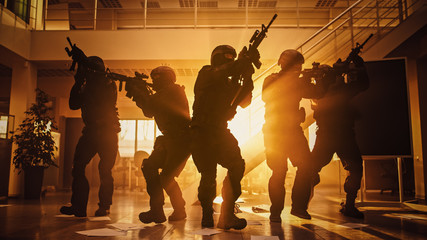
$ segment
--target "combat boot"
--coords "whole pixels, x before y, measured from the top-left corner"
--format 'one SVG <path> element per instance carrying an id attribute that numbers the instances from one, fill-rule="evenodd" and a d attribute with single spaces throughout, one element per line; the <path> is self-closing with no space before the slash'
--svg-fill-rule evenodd
<path id="1" fill-rule="evenodd" d="M 77 209 L 72 206 L 63 206 L 60 208 L 60 212 L 63 214 L 68 215 L 75 215 L 77 217 L 86 217 L 86 211 L 82 211 Z"/>
<path id="2" fill-rule="evenodd" d="M 269 219 L 270 219 L 270 222 L 279 223 L 281 223 L 282 222 L 281 215 L 280 213 L 275 213 L 271 212 Z"/>
<path id="3" fill-rule="evenodd" d="M 242 218 L 238 218 L 234 213 L 234 206 L 235 206 L 234 202 L 228 202 L 224 200 L 221 206 L 221 212 L 217 226 L 219 228 L 227 230 L 231 228 L 238 230 L 245 228 L 247 224 L 246 220 Z"/>
<path id="4" fill-rule="evenodd" d="M 344 216 L 351 217 L 359 219 L 363 219 L 364 218 L 364 214 L 357 209 L 354 205 L 351 205 L 341 204 L 341 208 L 340 211 Z"/>
<path id="5" fill-rule="evenodd" d="M 168 221 L 177 221 L 184 220 L 186 217 L 187 216 L 185 210 L 174 210 L 172 214 L 168 217 Z"/>
<path id="6" fill-rule="evenodd" d="M 99 207 L 95 212 L 95 216 L 105 216 L 109 215 L 110 211 L 110 209 L 109 208 Z"/>
<path id="7" fill-rule="evenodd" d="M 239 218 L 233 213 L 229 214 L 231 213 L 225 214 L 221 213 L 217 226 L 217 228 L 228 230 L 232 228 L 238 230 L 240 230 L 246 227 L 247 225 L 247 221 L 243 218 Z"/>
<path id="8" fill-rule="evenodd" d="M 158 210 L 156 210 L 150 209 L 149 211 L 140 213 L 139 216 L 140 221 L 147 224 L 153 222 L 158 223 L 162 223 L 166 221 L 166 217 L 164 213 L 163 208 L 162 208 Z"/>
<path id="9" fill-rule="evenodd" d="M 304 209 L 292 208 L 290 213 L 293 215 L 303 219 L 307 219 L 309 220 L 311 219 L 311 215 L 305 210 Z"/>

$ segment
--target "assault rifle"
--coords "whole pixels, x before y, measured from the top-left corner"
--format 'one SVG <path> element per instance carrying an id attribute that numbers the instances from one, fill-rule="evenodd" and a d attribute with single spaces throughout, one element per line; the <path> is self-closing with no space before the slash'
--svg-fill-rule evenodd
<path id="1" fill-rule="evenodd" d="M 373 35 L 372 32 L 368 37 L 362 44 L 356 43 L 356 47 L 352 49 L 352 50 L 349 55 L 344 62 L 344 63 L 348 63 L 347 64 L 354 60 L 355 56 L 357 56 L 363 48 L 364 46 L 370 39 Z"/>
<path id="2" fill-rule="evenodd" d="M 144 92 L 150 95 L 153 93 L 152 87 L 153 87 L 151 83 L 149 83 L 145 80 L 143 79 L 148 79 L 148 76 L 142 73 L 136 72 L 135 73 L 135 77 L 131 77 L 116 73 L 112 72 L 107 68 L 106 74 L 107 78 L 111 79 L 112 80 L 119 81 L 119 91 L 121 91 L 123 87 L 123 82 L 125 82 L 125 86 L 126 92 L 127 90 L 126 96 L 132 99 L 133 97 L 137 95 L 136 93 L 142 90 Z"/>
<path id="3" fill-rule="evenodd" d="M 312 64 L 312 68 L 310 69 L 304 69 L 301 73 L 303 76 L 312 79 L 310 78 L 315 78 L 315 79 L 323 75 L 323 71 L 319 68 L 320 63 L 318 62 L 313 62 Z"/>
<path id="4" fill-rule="evenodd" d="M 123 82 L 126 82 L 127 97 L 132 98 L 134 97 L 135 89 L 137 87 L 145 91 L 149 94 L 152 94 L 152 84 L 146 82 L 144 79 L 148 79 L 147 75 L 141 73 L 135 72 L 135 77 L 130 77 L 120 74 L 112 72 L 107 67 L 107 71 L 102 71 L 96 70 L 96 66 L 91 66 L 87 56 L 86 56 L 82 50 L 72 43 L 69 37 L 67 37 L 67 40 L 70 45 L 71 51 L 68 47 L 64 48 L 68 55 L 68 56 L 72 57 L 73 61 L 71 66 L 69 70 L 74 72 L 76 63 L 103 75 L 112 80 L 119 81 L 119 91 L 121 91 L 123 87 Z"/>
<path id="5" fill-rule="evenodd" d="M 313 67 L 310 69 L 305 69 L 301 71 L 303 78 L 307 79 L 307 81 L 313 82 L 314 79 L 315 84 L 318 85 L 328 86 L 334 82 L 336 77 L 336 70 L 335 72 L 332 68 L 324 67 L 319 67 L 321 63 L 315 62 L 313 62 L 312 65 Z"/>
<path id="6" fill-rule="evenodd" d="M 368 37 L 362 44 L 356 43 L 356 47 L 352 49 L 347 58 L 343 61 L 339 58 L 333 67 L 335 71 L 336 71 L 338 75 L 341 75 L 348 72 L 348 70 L 350 62 L 354 61 L 355 57 L 358 56 L 361 51 L 366 43 L 368 42 L 373 35 L 374 34 L 370 34 Z"/>
<path id="7" fill-rule="evenodd" d="M 71 66 L 69 70 L 74 72 L 76 63 L 77 63 L 88 66 L 86 65 L 88 65 L 87 57 L 81 49 L 76 46 L 76 44 L 72 44 L 72 43 L 69 37 L 66 38 L 69 44 L 70 44 L 71 50 L 67 47 L 65 49 L 69 57 L 72 57 L 73 61 Z"/>
<path id="8" fill-rule="evenodd" d="M 273 22 L 277 17 L 277 14 L 274 14 L 274 15 L 267 26 L 266 27 L 263 23 L 260 31 L 257 29 L 252 36 L 249 41 L 249 47 L 244 47 L 239 55 L 241 54 L 246 55 L 248 56 L 252 64 L 258 69 L 260 68 L 262 64 L 259 59 L 259 56 L 256 50 L 259 46 L 263 40 L 265 38 L 269 28 Z M 232 100 L 230 105 L 232 110 L 230 111 L 235 111 L 235 108 L 236 109 L 240 99 L 238 100 L 240 94 L 242 90 L 245 76 L 244 76 L 240 73 L 236 76 L 231 77 L 234 81 L 238 82 L 239 86 L 238 90 L 237 90 L 235 95 Z"/>
<path id="9" fill-rule="evenodd" d="M 88 58 L 83 51 L 74 44 L 71 41 L 69 37 L 67 37 L 67 40 L 70 45 L 71 49 L 71 51 L 67 46 L 65 49 L 66 53 L 67 51 L 68 56 L 72 57 L 73 61 L 71 66 L 69 70 L 74 72 L 76 63 L 77 63 L 81 66 L 83 66 L 91 71 L 103 74 L 106 72 L 97 70 L 97 66 L 92 62 L 88 61 Z"/>
<path id="10" fill-rule="evenodd" d="M 266 27 L 263 23 L 260 30 L 262 31 L 256 30 L 249 41 L 249 43 L 250 43 L 248 48 L 245 46 L 242 51 L 245 53 L 245 51 L 250 58 L 250 59 L 257 69 L 261 68 L 262 63 L 260 62 L 258 57 L 257 56 L 256 57 L 254 52 L 259 46 L 263 40 L 265 38 L 269 28 L 273 22 L 277 17 L 276 13 L 272 18 L 268 25 Z"/>

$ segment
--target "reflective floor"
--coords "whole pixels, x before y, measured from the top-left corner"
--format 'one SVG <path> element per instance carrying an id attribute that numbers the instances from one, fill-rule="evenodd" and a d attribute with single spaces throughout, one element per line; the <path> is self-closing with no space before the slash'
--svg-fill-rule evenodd
<path id="1" fill-rule="evenodd" d="M 341 198 L 336 188 L 318 188 L 308 210 L 312 214 L 313 220 L 303 220 L 289 214 L 289 193 L 287 194 L 286 207 L 282 215 L 283 224 L 270 224 L 268 219 L 269 213 L 262 210 L 265 205 L 269 204 L 268 196 L 264 194 L 257 195 L 245 193 L 240 197 L 243 202 L 239 203 L 241 211 L 238 215 L 247 219 L 249 224 L 246 228 L 240 231 L 233 230 L 227 231 L 221 231 L 215 235 L 205 236 L 194 234 L 194 232 L 201 229 L 201 207 L 196 204 L 187 204 L 187 219 L 181 222 L 158 224 L 148 224 L 142 229 L 127 231 L 124 236 L 108 237 L 89 237 L 75 233 L 79 231 L 108 227 L 107 224 L 119 222 L 130 223 L 139 223 L 138 216 L 139 212 L 148 210 L 148 199 L 146 193 L 121 190 L 115 190 L 110 221 L 91 221 L 87 218 L 66 218 L 58 217 L 60 207 L 69 202 L 70 193 L 62 192 L 48 192 L 43 200 L 37 201 L 33 200 L 11 199 L 2 202 L 0 206 L 0 239 L 128 239 L 177 239 L 263 239 L 254 236 L 276 236 L 281 239 L 427 239 L 427 214 L 401 207 L 397 204 L 384 203 L 378 204 L 371 203 L 361 207 L 365 214 L 365 220 L 356 220 L 342 216 L 338 211 Z M 92 189 L 89 203 L 88 216 L 92 216 L 97 207 L 97 198 L 96 191 Z M 172 211 L 170 204 L 166 202 L 165 211 L 168 216 Z M 259 214 L 253 211 L 253 206 L 259 207 Z M 220 214 L 215 214 L 216 223 Z M 219 211 L 219 204 L 214 207 Z"/>

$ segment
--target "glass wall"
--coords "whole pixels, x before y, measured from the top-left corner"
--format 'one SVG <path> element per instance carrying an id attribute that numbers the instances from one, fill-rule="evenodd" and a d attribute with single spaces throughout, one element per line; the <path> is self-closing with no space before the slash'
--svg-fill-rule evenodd
<path id="1" fill-rule="evenodd" d="M 136 130 L 136 148 L 135 146 L 136 151 L 144 151 L 148 153 L 152 152 L 153 145 L 154 143 L 155 137 L 161 134 L 157 126 L 153 120 L 139 120 L 137 121 Z"/>
<path id="2" fill-rule="evenodd" d="M 14 129 L 14 121 L 15 117 L 12 115 L 1 115 L 0 118 L 0 139 L 10 139 L 12 135 L 11 133 Z"/>
<path id="3" fill-rule="evenodd" d="M 7 6 L 5 6 L 17 16 L 23 20 L 27 23 L 29 23 L 30 15 L 29 13 L 31 0 L 8 0 L 7 2 Z M 5 1 L 0 2 L 4 5 Z"/>
<path id="4" fill-rule="evenodd" d="M 144 151 L 150 154 L 152 150 L 154 143 L 155 137 L 159 135 L 160 133 L 154 120 L 120 120 L 121 127 L 121 131 L 119 134 L 119 151 L 120 157 L 128 157 L 133 158 L 136 151 Z"/>

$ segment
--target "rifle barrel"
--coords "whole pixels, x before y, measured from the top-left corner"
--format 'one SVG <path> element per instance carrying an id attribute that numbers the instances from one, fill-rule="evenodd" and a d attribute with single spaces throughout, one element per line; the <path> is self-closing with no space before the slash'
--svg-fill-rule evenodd
<path id="1" fill-rule="evenodd" d="M 69 37 L 66 38 L 72 48 L 73 45 Z"/>
<path id="2" fill-rule="evenodd" d="M 275 14 L 267 26 L 266 29 L 268 29 L 273 22 L 276 18 L 276 17 L 279 15 Z"/>
<path id="3" fill-rule="evenodd" d="M 360 45 L 362 49 L 363 47 L 373 35 L 373 33 L 371 33 L 368 37 L 362 44 L 363 45 Z"/>

